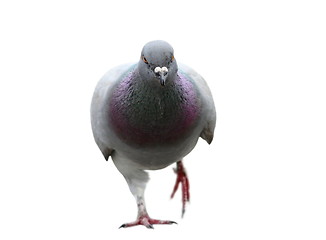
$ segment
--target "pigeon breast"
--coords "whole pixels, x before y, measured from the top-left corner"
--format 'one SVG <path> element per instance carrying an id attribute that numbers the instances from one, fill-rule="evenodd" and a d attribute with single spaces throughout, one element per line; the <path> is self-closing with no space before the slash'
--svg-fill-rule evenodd
<path id="1" fill-rule="evenodd" d="M 190 78 L 181 72 L 178 72 L 174 81 L 163 87 L 159 85 L 140 80 L 137 71 L 130 71 L 116 84 L 109 100 L 108 113 L 109 123 L 116 135 L 122 140 L 130 145 L 147 146 L 149 147 L 157 144 L 164 145 L 171 145 L 181 141 L 191 134 L 192 134 L 197 123 L 201 112 L 201 103 L 198 90 Z"/>

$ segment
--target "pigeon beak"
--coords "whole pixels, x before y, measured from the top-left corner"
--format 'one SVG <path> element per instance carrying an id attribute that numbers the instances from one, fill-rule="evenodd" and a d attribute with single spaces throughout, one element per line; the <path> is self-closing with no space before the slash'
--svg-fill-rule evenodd
<path id="1" fill-rule="evenodd" d="M 166 76 L 167 78 L 167 73 L 162 73 L 164 72 L 160 73 L 160 76 L 159 77 L 161 86 L 165 86 Z"/>

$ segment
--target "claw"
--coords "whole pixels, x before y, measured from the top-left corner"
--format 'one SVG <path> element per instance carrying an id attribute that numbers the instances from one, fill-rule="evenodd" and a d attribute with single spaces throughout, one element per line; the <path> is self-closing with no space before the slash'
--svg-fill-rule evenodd
<path id="1" fill-rule="evenodd" d="M 150 224 L 145 226 L 149 229 L 154 229 L 153 225 Z"/>

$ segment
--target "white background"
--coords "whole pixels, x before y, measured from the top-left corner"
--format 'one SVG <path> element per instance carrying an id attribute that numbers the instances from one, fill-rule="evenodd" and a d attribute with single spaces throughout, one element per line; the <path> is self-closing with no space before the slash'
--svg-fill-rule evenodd
<path id="1" fill-rule="evenodd" d="M 326 141 L 326 68 L 326 7 L 319 1 L 137 1 L 0 1 L 0 42 L 0 120 L 0 239 L 187 239 L 191 237 L 217 239 L 326 239 L 326 155 L 325 151 Z M 136 219 L 136 204 L 123 178 L 111 162 L 105 161 L 93 140 L 89 117 L 90 100 L 96 83 L 107 70 L 121 63 L 138 61 L 142 45 L 153 39 L 163 39 L 173 44 L 176 59 L 195 68 L 208 81 L 215 99 L 218 118 L 213 145 L 209 146 L 201 139 L 195 149 L 185 160 L 191 184 L 191 200 L 184 218 L 181 220 L 181 195 L 179 191 L 175 200 L 168 199 L 176 179 L 171 167 L 153 172 L 146 193 L 148 211 L 152 217 L 177 221 L 179 225 L 167 226 L 156 226 L 154 231 L 141 227 L 118 229 L 121 224 Z"/>

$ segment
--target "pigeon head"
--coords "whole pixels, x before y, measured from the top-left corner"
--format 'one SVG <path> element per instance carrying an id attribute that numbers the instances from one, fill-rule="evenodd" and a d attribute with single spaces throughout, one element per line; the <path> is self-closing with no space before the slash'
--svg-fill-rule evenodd
<path id="1" fill-rule="evenodd" d="M 161 84 L 161 86 L 165 86 L 170 81 L 174 79 L 176 75 L 178 68 L 176 61 L 174 57 L 174 51 L 172 47 L 169 43 L 159 40 L 155 40 L 157 41 L 152 41 L 148 43 L 143 47 L 140 60 L 138 66 L 139 73 L 142 79 L 151 81 L 155 81 Z"/>

